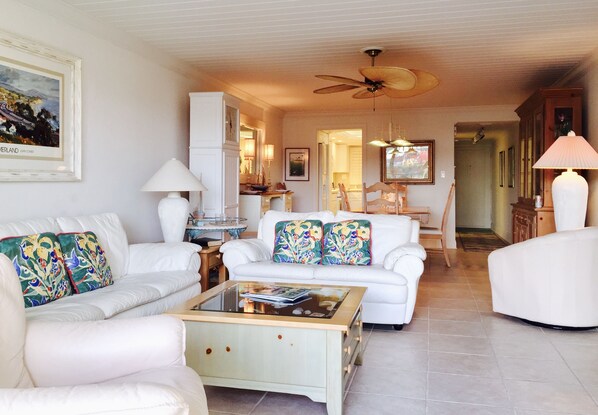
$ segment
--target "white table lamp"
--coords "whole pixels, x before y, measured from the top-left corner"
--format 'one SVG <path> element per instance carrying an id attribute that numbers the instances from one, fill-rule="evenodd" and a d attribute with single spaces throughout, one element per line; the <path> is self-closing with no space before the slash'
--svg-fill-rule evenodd
<path id="1" fill-rule="evenodd" d="M 561 231 L 584 228 L 587 207 L 588 193 L 588 185 L 586 180 L 572 169 L 598 169 L 598 154 L 582 136 L 576 136 L 574 132 L 570 131 L 567 136 L 561 136 L 553 143 L 532 167 L 539 169 L 568 169 L 555 178 L 552 185 L 552 192 L 555 218 L 556 230 Z"/>
<path id="2" fill-rule="evenodd" d="M 145 184 L 140 191 L 168 192 L 168 195 L 159 202 L 158 211 L 162 231 L 165 242 L 178 242 L 183 241 L 184 235 L 189 213 L 189 201 L 179 195 L 181 191 L 204 191 L 208 189 L 190 172 L 188 168 L 175 158 L 173 158 L 165 163 Z"/>

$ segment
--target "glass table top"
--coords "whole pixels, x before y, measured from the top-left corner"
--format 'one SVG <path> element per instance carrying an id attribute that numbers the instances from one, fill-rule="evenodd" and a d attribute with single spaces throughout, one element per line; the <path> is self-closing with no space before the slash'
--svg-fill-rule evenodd
<path id="1" fill-rule="evenodd" d="M 254 314 L 278 315 L 311 318 L 332 318 L 349 292 L 349 288 L 333 287 L 302 287 L 294 285 L 276 284 L 248 283 L 240 282 L 217 293 L 203 302 L 193 306 L 193 310 Z M 297 297 L 296 299 L 283 301 L 281 297 Z M 264 298 L 259 296 L 274 296 L 279 299 Z"/>

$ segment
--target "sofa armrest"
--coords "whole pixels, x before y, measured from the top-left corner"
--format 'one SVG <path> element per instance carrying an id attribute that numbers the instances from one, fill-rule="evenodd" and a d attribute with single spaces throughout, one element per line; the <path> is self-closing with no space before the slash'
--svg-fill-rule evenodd
<path id="1" fill-rule="evenodd" d="M 165 271 L 179 271 L 190 270 L 195 271 L 199 270 L 200 260 L 198 253 L 201 249 L 200 245 L 187 242 L 177 242 L 173 243 L 142 243 L 129 245 L 129 255 L 130 253 L 129 265 L 127 274 L 132 274 Z"/>
<path id="2" fill-rule="evenodd" d="M 411 255 L 416 257 L 423 261 L 426 259 L 426 253 L 424 248 L 418 243 L 411 242 L 402 245 L 392 250 L 385 256 L 383 265 L 385 269 L 389 270 L 394 269 L 397 262 L 401 258 L 407 255 Z"/>
<path id="3" fill-rule="evenodd" d="M 45 388 L 47 387 L 19 389 L 0 389 L 0 412 L 4 415 L 29 415 L 45 413 L 49 414 L 76 415 L 86 413 L 91 413 L 101 415 L 140 415 L 144 414 L 159 415 L 183 415 L 189 413 L 189 407 L 181 395 L 171 388 L 149 383 L 123 383 L 125 384 L 85 385 L 57 387 Z"/>
<path id="4" fill-rule="evenodd" d="M 76 322 L 55 322 L 40 320 L 28 321 L 24 354 L 26 366 L 35 385 L 43 387 L 97 383 L 149 369 L 185 364 L 185 325 L 175 317 L 163 315 L 128 319 Z"/>
<path id="5" fill-rule="evenodd" d="M 272 253 L 266 244 L 260 239 L 254 238 L 256 239 L 241 239 L 228 241 L 221 246 L 220 251 L 223 255 L 222 259 L 225 266 L 229 271 L 231 279 L 234 279 L 234 269 L 239 265 L 261 261 L 267 261 L 272 259 Z"/>
<path id="6" fill-rule="evenodd" d="M 424 248 L 418 243 L 411 242 L 402 245 L 389 252 L 385 258 L 384 263 L 384 268 L 392 271 L 405 277 L 407 281 L 407 287 L 409 294 L 407 299 L 404 322 L 409 324 L 413 315 L 416 302 L 419 280 L 424 270 L 424 264 L 423 262 L 426 258 L 426 253 Z"/>

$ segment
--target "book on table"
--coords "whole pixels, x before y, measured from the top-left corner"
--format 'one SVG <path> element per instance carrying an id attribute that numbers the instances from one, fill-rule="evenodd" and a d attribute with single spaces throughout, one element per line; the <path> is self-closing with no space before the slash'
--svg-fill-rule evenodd
<path id="1" fill-rule="evenodd" d="M 246 298 L 250 299 L 281 303 L 294 303 L 304 299 L 309 293 L 311 289 L 274 285 L 267 285 L 257 288 L 253 288 L 240 293 L 240 296 Z"/>

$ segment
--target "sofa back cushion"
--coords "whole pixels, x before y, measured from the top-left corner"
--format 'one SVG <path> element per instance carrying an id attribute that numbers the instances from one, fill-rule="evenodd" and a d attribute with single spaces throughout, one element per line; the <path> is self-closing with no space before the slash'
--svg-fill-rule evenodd
<path id="1" fill-rule="evenodd" d="M 106 257 L 111 269 L 113 278 L 115 281 L 127 273 L 129 262 L 129 246 L 127 237 L 123 227 L 118 217 L 115 213 L 105 213 L 101 214 L 76 217 L 62 217 L 56 218 L 62 233 L 78 233 L 90 231 L 96 235 L 99 243 L 105 252 Z"/>
<path id="2" fill-rule="evenodd" d="M 0 224 L 0 240 L 9 237 L 28 235 L 49 232 L 56 234 L 60 232 L 60 228 L 55 218 L 39 218 L 24 221 Z"/>
<path id="3" fill-rule="evenodd" d="M 409 242 L 417 242 L 417 240 L 413 241 L 412 225 L 412 221 L 410 217 L 400 215 L 380 214 L 367 214 L 342 211 L 338 211 L 334 219 L 335 221 L 358 220 L 368 220 L 371 224 L 371 242 L 372 264 L 382 264 L 386 255 L 393 249 L 402 244 Z"/>
<path id="4" fill-rule="evenodd" d="M 322 242 L 323 226 L 321 220 L 308 220 L 301 220 L 281 221 L 276 224 L 275 229 L 275 241 L 273 255 L 273 262 L 284 263 L 320 264 L 322 260 Z"/>
<path id="5" fill-rule="evenodd" d="M 6 255 L 12 262 L 20 281 L 25 307 L 35 307 L 72 294 L 71 284 L 64 266 L 61 248 L 56 235 L 50 232 L 23 236 L 11 237 L 0 240 L 0 252 Z"/>
<path id="6" fill-rule="evenodd" d="M 107 262 L 105 253 L 98 241 L 96 235 L 92 232 L 85 232 L 83 233 L 67 233 L 59 234 L 58 237 L 61 247 L 67 272 L 74 290 L 77 294 L 93 290 L 113 284 L 113 280 L 110 267 Z"/>
<path id="7" fill-rule="evenodd" d="M 370 245 L 371 237 L 371 231 L 370 222 L 366 220 L 349 220 L 340 222 L 330 222 L 324 225 L 324 230 L 323 249 L 324 255 L 322 260 L 322 264 L 327 265 L 371 265 L 371 259 Z"/>
<path id="8" fill-rule="evenodd" d="M 4 255 L 0 254 L 0 315 L 3 321 L 0 330 L 0 388 L 23 388 L 34 386 L 24 363 L 24 349 L 26 330 L 26 320 L 20 283 L 10 259 Z"/>
<path id="9" fill-rule="evenodd" d="M 314 219 L 319 220 L 324 224 L 333 220 L 334 215 L 331 211 L 311 212 L 285 212 L 269 210 L 265 213 L 258 226 L 258 232 L 257 237 L 265 242 L 270 252 L 273 252 L 275 239 L 275 228 L 277 223 L 282 221 Z"/>

